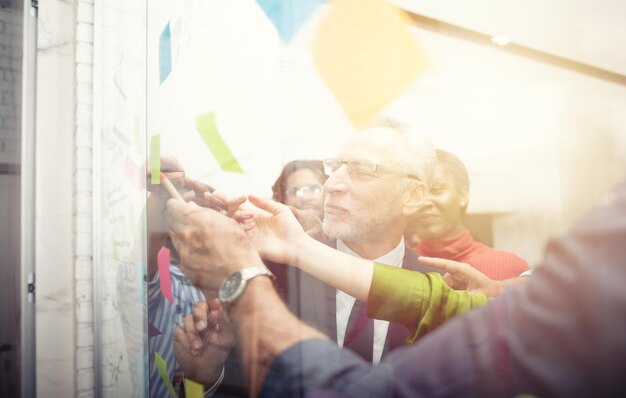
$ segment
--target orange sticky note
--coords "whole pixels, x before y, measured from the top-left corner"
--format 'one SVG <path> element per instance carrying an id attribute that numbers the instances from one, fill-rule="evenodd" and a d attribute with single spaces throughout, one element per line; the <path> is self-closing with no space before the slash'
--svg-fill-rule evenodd
<path id="1" fill-rule="evenodd" d="M 398 96 L 426 69 L 426 61 L 415 40 L 407 29 L 408 18 L 404 12 L 382 0 L 342 0 L 330 2 L 330 7 L 314 38 L 313 47 L 313 57 L 320 74 L 331 90 L 355 127 L 362 127 L 373 119 L 380 110 Z"/>
<path id="2" fill-rule="evenodd" d="M 171 285 L 170 260 L 170 252 L 168 248 L 162 247 L 157 254 L 157 258 L 159 277 L 161 291 L 164 297 L 171 303 L 173 303 L 173 298 Z"/>

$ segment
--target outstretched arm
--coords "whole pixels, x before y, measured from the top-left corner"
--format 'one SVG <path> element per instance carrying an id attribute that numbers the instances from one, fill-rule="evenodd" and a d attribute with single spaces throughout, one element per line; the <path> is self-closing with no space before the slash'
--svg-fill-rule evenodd
<path id="1" fill-rule="evenodd" d="M 466 290 L 471 293 L 483 294 L 489 297 L 494 297 L 500 294 L 506 287 L 515 285 L 525 283 L 530 279 L 529 276 L 523 276 L 502 280 L 494 280 L 488 277 L 467 263 L 462 263 L 451 260 L 437 258 L 423 257 L 418 257 L 418 262 L 424 265 L 439 269 L 446 272 L 442 279 L 452 288 L 456 290 Z"/>
<path id="2" fill-rule="evenodd" d="M 428 274 L 387 266 L 345 254 L 323 244 L 303 233 L 288 207 L 275 202 L 251 196 L 250 202 L 267 213 L 255 217 L 256 226 L 249 231 L 262 256 L 276 262 L 289 263 L 363 302 L 368 302 L 368 315 L 374 318 L 403 323 L 414 333 L 414 340 L 439 326 L 447 320 L 470 309 L 485 305 L 487 301 L 484 295 L 457 291 L 448 287 L 437 273 Z"/>

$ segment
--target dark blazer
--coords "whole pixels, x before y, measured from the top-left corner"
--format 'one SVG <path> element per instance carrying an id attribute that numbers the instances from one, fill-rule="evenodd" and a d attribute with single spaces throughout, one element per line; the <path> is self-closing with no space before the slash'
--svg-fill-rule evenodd
<path id="1" fill-rule="evenodd" d="M 335 342 L 337 338 L 336 321 L 336 289 L 307 273 L 293 267 L 289 267 L 284 265 L 268 264 L 269 268 L 277 275 L 277 285 L 279 293 L 286 302 L 290 310 L 306 323 L 321 331 Z M 405 340 L 410 336 L 410 331 L 404 325 L 397 323 L 390 323 L 383 353 L 383 357 L 390 351 L 403 345 Z M 423 266 L 417 263 L 418 255 L 408 247 L 405 247 L 405 253 L 402 266 L 403 268 L 421 272 L 441 272 L 436 269 Z M 330 241 L 328 245 L 336 248 L 336 241 Z"/>

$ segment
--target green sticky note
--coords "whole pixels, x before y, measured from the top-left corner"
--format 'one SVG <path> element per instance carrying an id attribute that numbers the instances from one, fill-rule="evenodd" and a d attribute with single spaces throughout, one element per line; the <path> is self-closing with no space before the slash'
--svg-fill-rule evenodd
<path id="1" fill-rule="evenodd" d="M 203 398 L 204 394 L 204 390 L 203 385 L 200 384 L 189 379 L 184 379 L 185 395 L 186 398 Z"/>
<path id="2" fill-rule="evenodd" d="M 177 396 L 172 385 L 169 375 L 167 371 L 167 366 L 165 361 L 156 351 L 154 360 L 157 367 L 158 371 L 166 386 L 170 394 L 173 398 L 177 398 Z"/>
<path id="3" fill-rule="evenodd" d="M 219 134 L 215 121 L 215 114 L 212 111 L 198 118 L 196 124 L 198 130 L 205 143 L 224 171 L 231 172 L 236 172 L 243 173 L 243 170 Z"/>
<path id="4" fill-rule="evenodd" d="M 160 184 L 160 135 L 156 135 L 151 138 L 150 145 L 150 153 L 151 175 L 151 184 Z"/>

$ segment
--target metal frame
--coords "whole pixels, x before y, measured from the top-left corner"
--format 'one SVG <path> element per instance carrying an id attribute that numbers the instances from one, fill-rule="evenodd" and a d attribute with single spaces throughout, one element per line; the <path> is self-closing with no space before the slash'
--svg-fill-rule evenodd
<path id="1" fill-rule="evenodd" d="M 92 235 L 93 242 L 92 247 L 92 262 L 93 318 L 94 354 L 93 360 L 94 384 L 93 390 L 95 398 L 103 397 L 102 366 L 102 327 L 101 316 L 102 312 L 101 305 L 103 297 L 102 287 L 103 279 L 101 261 L 102 256 L 101 239 L 101 233 L 100 202 L 102 194 L 101 185 L 102 181 L 101 172 L 101 108 L 102 90 L 101 85 L 102 55 L 100 44 L 102 40 L 102 1 L 94 1 L 94 22 L 93 27 L 94 31 L 93 48 L 92 115 Z"/>
<path id="2" fill-rule="evenodd" d="M 35 122 L 36 108 L 36 68 L 37 46 L 37 1 L 24 0 L 23 17 L 23 57 L 22 80 L 22 106 L 21 125 L 22 129 L 21 166 L 21 222 L 20 245 L 21 295 L 21 338 L 20 342 L 21 374 L 21 397 L 36 398 L 36 320 L 34 291 L 35 271 L 35 172 L 36 160 L 35 156 L 36 128 Z"/>

